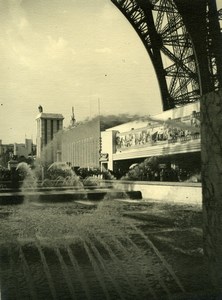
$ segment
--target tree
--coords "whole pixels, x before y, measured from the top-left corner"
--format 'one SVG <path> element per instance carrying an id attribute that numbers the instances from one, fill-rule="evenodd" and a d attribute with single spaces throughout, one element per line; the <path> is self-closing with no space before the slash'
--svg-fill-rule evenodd
<path id="1" fill-rule="evenodd" d="M 7 168 L 8 164 L 8 162 L 12 156 L 13 154 L 13 152 L 9 149 L 7 149 L 0 157 L 0 165 Z"/>

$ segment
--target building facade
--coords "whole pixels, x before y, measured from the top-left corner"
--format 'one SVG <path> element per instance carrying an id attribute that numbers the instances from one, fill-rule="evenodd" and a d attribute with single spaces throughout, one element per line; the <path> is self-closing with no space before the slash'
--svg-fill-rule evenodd
<path id="1" fill-rule="evenodd" d="M 70 166 L 74 167 L 89 168 L 95 168 L 99 167 L 100 151 L 100 123 L 99 118 L 95 118 L 95 119 L 66 130 L 63 130 L 61 137 L 61 154 L 63 162 L 67 162 Z"/>
<path id="2" fill-rule="evenodd" d="M 14 146 L 14 156 L 19 157 L 23 157 L 28 158 L 28 156 L 33 156 L 34 152 L 33 142 L 32 139 L 25 139 L 25 143 L 15 143 Z"/>
<path id="3" fill-rule="evenodd" d="M 0 140 L 0 156 L 4 155 L 6 153 L 11 153 L 9 154 L 13 155 L 14 149 L 14 144 L 4 144 L 3 145 L 2 140 Z"/>
<path id="4" fill-rule="evenodd" d="M 145 119 L 127 123 L 108 129 L 102 134 L 103 139 L 102 146 L 103 151 L 107 152 L 107 161 L 102 163 L 107 165 L 109 169 L 115 172 L 119 171 L 123 174 L 127 172 L 132 164 L 143 162 L 146 158 L 155 156 L 162 157 L 162 162 L 170 164 L 179 168 L 196 168 L 200 172 L 200 146 L 200 112 L 199 101 L 182 107 L 169 110 L 157 115 Z M 109 135 L 109 142 L 107 142 L 107 135 Z"/>
<path id="5" fill-rule="evenodd" d="M 63 115 L 41 113 L 37 119 L 39 135 L 38 134 L 39 142 L 37 145 L 37 155 L 45 146 L 49 150 L 48 161 L 50 157 L 51 162 L 60 161 L 68 163 L 72 167 L 109 169 L 110 170 L 123 175 L 127 173 L 132 165 L 142 162 L 147 158 L 152 157 L 159 157 L 162 165 L 169 165 L 174 168 L 178 168 L 200 172 L 201 161 L 200 156 L 200 109 L 199 102 L 195 102 L 181 107 L 169 110 L 157 115 L 126 123 L 105 130 L 101 132 L 99 117 L 92 120 L 76 126 L 76 124 L 67 129 L 59 131 L 62 126 Z M 57 138 L 52 141 L 54 134 Z"/>
<path id="6" fill-rule="evenodd" d="M 57 155 L 56 150 L 59 149 L 59 145 L 57 145 L 59 142 L 57 139 L 56 143 L 53 139 L 57 136 L 58 139 L 58 133 L 63 129 L 63 121 L 64 117 L 60 114 L 50 113 L 43 113 L 42 107 L 40 105 L 39 109 L 39 113 L 36 119 L 37 123 L 37 134 L 36 145 L 37 151 L 36 156 L 42 160 L 44 160 L 50 163 L 57 161 Z M 55 142 L 56 146 L 55 148 Z"/>
<path id="7" fill-rule="evenodd" d="M 0 165 L 3 167 L 8 167 L 8 162 L 11 158 L 12 159 L 14 151 L 14 144 L 4 144 L 3 145 L 2 140 L 0 140 Z"/>

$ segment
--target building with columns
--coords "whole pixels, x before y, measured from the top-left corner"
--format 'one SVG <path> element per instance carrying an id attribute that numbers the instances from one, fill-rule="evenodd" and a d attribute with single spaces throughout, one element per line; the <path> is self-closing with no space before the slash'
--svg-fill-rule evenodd
<path id="1" fill-rule="evenodd" d="M 36 157 L 46 161 L 49 163 L 51 163 L 58 160 L 57 155 L 59 155 L 59 143 L 58 134 L 63 128 L 63 121 L 64 117 L 60 114 L 54 113 L 44 113 L 43 110 L 42 106 L 39 106 L 39 113 L 36 118 L 37 124 L 37 138 L 36 142 L 37 150 Z M 55 137 L 57 137 L 56 141 Z"/>

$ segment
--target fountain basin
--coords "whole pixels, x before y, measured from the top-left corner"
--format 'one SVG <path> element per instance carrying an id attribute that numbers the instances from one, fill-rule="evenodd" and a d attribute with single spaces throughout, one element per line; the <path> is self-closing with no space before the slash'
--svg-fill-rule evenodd
<path id="1" fill-rule="evenodd" d="M 2 190 L 0 193 L 0 205 L 11 204 L 19 204 L 23 203 L 24 199 L 27 198 L 31 201 L 48 202 L 63 202 L 79 200 L 103 200 L 104 197 L 111 198 L 118 198 L 122 199 L 127 198 L 136 200 L 137 199 L 142 199 L 142 195 L 140 191 L 129 191 L 125 192 L 121 190 L 101 188 L 88 189 L 68 188 L 62 188 L 44 188 L 30 189 L 20 190 L 12 189 Z"/>

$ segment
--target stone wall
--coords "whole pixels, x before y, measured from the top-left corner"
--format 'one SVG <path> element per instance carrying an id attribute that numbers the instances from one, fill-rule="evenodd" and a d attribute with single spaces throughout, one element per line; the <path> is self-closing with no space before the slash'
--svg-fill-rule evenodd
<path id="1" fill-rule="evenodd" d="M 125 181 L 118 181 L 117 187 L 122 188 L 126 191 L 141 191 L 143 200 L 148 201 L 152 200 L 159 201 L 167 203 L 184 204 L 198 205 L 201 206 L 202 204 L 202 188 L 201 183 L 176 182 L 143 182 L 135 181 L 137 182 Z"/>

